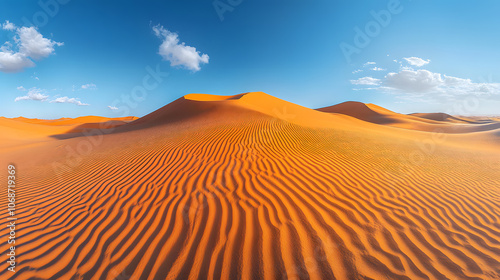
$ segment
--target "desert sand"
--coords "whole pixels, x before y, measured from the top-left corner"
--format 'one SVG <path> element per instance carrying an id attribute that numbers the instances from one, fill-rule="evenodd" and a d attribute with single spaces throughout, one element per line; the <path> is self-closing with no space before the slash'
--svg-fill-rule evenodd
<path id="1" fill-rule="evenodd" d="M 21 118 L 0 118 L 0 154 L 2 187 L 7 180 L 7 164 L 15 164 L 17 172 L 17 273 L 7 271 L 7 227 L 0 228 L 1 279 L 367 279 L 500 279 L 500 119 L 470 119 L 442 114 L 399 114 L 372 104 L 349 102 L 315 110 L 296 105 L 260 92 L 226 96 L 189 94 L 144 117 L 112 119 L 93 117 L 47 121 Z M 6 221 L 7 211 L 1 210 L 0 219 Z"/>

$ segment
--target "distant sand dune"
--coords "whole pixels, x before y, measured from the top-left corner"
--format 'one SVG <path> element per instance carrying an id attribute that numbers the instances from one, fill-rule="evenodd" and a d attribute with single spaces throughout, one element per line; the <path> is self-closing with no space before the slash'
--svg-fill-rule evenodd
<path id="1" fill-rule="evenodd" d="M 16 274 L 0 269 L 0 279 L 399 279 L 500 279 L 500 150 L 498 129 L 472 133 L 450 134 L 440 142 L 429 132 L 372 123 L 385 118 L 402 123 L 418 122 L 422 126 L 441 125 L 435 120 L 418 121 L 419 117 L 402 115 L 371 105 L 352 103 L 345 105 L 343 113 L 312 110 L 259 92 L 227 97 L 188 95 L 146 116 L 118 127 L 111 133 L 93 138 L 81 137 L 60 140 L 49 137 L 37 145 L 23 145 L 22 149 L 1 151 L 2 164 L 15 163 L 18 170 L 19 261 Z M 21 124 L 16 128 L 12 120 L 0 119 L 0 126 L 23 131 L 37 126 L 40 135 L 54 135 L 58 127 L 15 121 Z M 6 242 L 1 242 L 0 253 L 4 257 L 8 250 Z M 0 238 L 5 240 L 8 232 L 1 227 Z M 0 219 L 5 220 L 7 214 L 3 210 Z M 5 171 L 0 178 L 5 183 Z M 484 124 L 467 124 L 472 127 Z"/>
<path id="2" fill-rule="evenodd" d="M 452 116 L 448 114 L 442 113 L 415 113 L 409 115 L 415 116 L 426 119 L 434 120 L 439 121 L 445 121 L 457 123 L 467 123 L 478 124 L 483 122 L 485 121 L 483 121 L 468 119 L 464 117 L 461 118 Z"/>
<path id="3" fill-rule="evenodd" d="M 487 131 L 500 128 L 500 122 L 494 119 L 482 120 L 475 120 L 464 117 L 456 117 L 442 113 L 432 113 L 426 114 L 422 113 L 418 113 L 407 115 L 396 113 L 373 104 L 366 104 L 359 102 L 350 101 L 328 107 L 320 108 L 316 110 L 329 113 L 334 113 L 346 115 L 368 122 L 401 128 L 415 130 L 431 132 L 456 133 L 467 133 L 483 131 Z"/>

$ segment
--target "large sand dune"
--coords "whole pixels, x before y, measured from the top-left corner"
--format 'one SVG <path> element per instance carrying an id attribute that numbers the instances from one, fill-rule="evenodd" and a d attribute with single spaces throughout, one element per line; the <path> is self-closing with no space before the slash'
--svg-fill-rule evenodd
<path id="1" fill-rule="evenodd" d="M 452 279 L 500 279 L 500 143 L 499 122 L 480 123 L 451 121 L 433 116 L 401 115 L 371 104 L 349 103 L 314 111 L 258 92 L 225 97 L 198 94 L 188 95 L 142 118 L 114 120 L 91 118 L 90 123 L 121 121 L 120 126 L 106 126 L 101 134 L 96 125 L 82 126 L 81 120 L 61 120 L 60 125 L 20 119 L 0 119 L 2 149 L 0 154 L 3 170 L 0 180 L 6 182 L 7 163 L 14 163 L 18 172 L 17 185 L 17 273 L 9 272 L 4 261 L 0 279 Z M 6 256 L 8 249 L 6 242 L 1 241 L 0 254 Z M 3 226 L 0 231 L 1 240 L 6 240 L 9 231 Z M 1 211 L 0 219 L 6 221 L 6 211 Z"/>

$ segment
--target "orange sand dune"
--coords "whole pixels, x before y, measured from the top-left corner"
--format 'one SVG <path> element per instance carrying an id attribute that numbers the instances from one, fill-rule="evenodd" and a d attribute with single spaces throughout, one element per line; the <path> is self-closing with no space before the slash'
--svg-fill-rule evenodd
<path id="1" fill-rule="evenodd" d="M 483 131 L 487 131 L 500 128 L 500 122 L 493 120 L 474 120 L 463 117 L 459 118 L 442 113 L 435 113 L 427 114 L 419 113 L 407 115 L 399 114 L 373 104 L 366 104 L 350 101 L 328 107 L 320 108 L 316 110 L 323 112 L 341 114 L 349 116 L 368 122 L 401 128 L 415 130 L 431 132 L 456 133 L 467 133 Z"/>
<path id="2" fill-rule="evenodd" d="M 42 119 L 32 119 L 21 117 L 11 119 L 16 120 L 28 123 L 42 124 L 47 125 L 56 125 L 54 126 L 69 125 L 83 124 L 94 123 L 100 123 L 112 121 L 120 121 L 127 122 L 132 121 L 137 119 L 137 117 L 130 116 L 126 117 L 111 118 L 96 116 L 83 116 L 85 117 L 69 118 L 64 118 L 48 120 Z"/>
<path id="3" fill-rule="evenodd" d="M 469 119 L 465 117 L 460 117 L 462 118 L 452 116 L 448 114 L 442 113 L 414 113 L 409 115 L 416 116 L 421 118 L 428 119 L 438 121 L 445 121 L 457 123 L 477 123 L 475 124 L 482 123 L 480 122 L 482 121 Z"/>
<path id="4" fill-rule="evenodd" d="M 12 162 L 17 168 L 18 261 L 15 275 L 7 271 L 5 262 L 0 274 L 2 279 L 500 279 L 500 134 L 498 129 L 471 132 L 439 134 L 394 126 L 395 122 L 421 125 L 482 127 L 483 124 L 447 123 L 394 113 L 374 105 L 351 103 L 338 108 L 360 110 L 328 113 L 310 109 L 259 92 L 226 97 L 196 94 L 186 96 L 148 115 L 114 129 L 110 133 L 64 139 L 52 137 L 16 150 L 0 150 L 3 167 Z M 42 135 L 65 134 L 58 127 L 1 119 L 0 125 L 23 133 L 35 127 L 47 129 L 36 133 Z M 6 241 L 0 244 L 0 255 L 5 256 L 8 251 Z M 5 241 L 9 232 L 2 226 L 0 235 Z M 1 172 L 0 180 L 6 182 L 6 172 Z M 6 212 L 1 211 L 0 219 L 7 220 Z"/>
<path id="5" fill-rule="evenodd" d="M 32 143 L 37 143 L 50 140 L 49 135 L 54 134 L 59 134 L 67 132 L 67 128 L 61 127 L 51 127 L 43 126 L 31 123 L 20 122 L 15 120 L 2 117 L 0 117 L 0 128 L 2 133 L 0 133 L 0 151 L 12 149 L 12 147 Z"/>
<path id="6" fill-rule="evenodd" d="M 21 117 L 8 119 L 0 116 L 0 127 L 4 133 L 0 134 L 0 143 L 2 143 L 4 148 L 12 148 L 12 146 L 21 146 L 27 143 L 39 142 L 49 140 L 51 136 L 58 135 L 65 135 L 70 134 L 78 136 L 83 132 L 90 129 L 105 129 L 114 128 L 128 123 L 138 118 L 136 117 L 128 117 L 110 118 L 94 116 L 85 116 L 87 117 L 69 118 L 62 118 L 53 120 L 33 119 Z"/>

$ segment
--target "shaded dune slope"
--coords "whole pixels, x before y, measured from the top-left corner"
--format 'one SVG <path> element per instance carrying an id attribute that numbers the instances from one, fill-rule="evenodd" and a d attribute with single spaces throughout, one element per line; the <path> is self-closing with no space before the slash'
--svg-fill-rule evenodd
<path id="1" fill-rule="evenodd" d="M 419 149 L 414 139 L 431 140 L 428 132 L 381 126 L 339 114 L 329 114 L 309 109 L 260 93 L 252 93 L 227 99 L 202 95 L 186 96 L 149 115 L 116 129 L 117 133 L 105 135 L 77 160 L 67 155 L 67 146 L 77 151 L 90 139 L 82 137 L 45 142 L 42 149 L 52 157 L 41 157 L 34 168 L 28 168 L 37 146 L 15 154 L 20 175 L 18 181 L 19 257 L 18 272 L 12 275 L 5 269 L 0 271 L 1 279 L 378 279 L 500 279 L 500 149 L 495 146 L 487 151 L 463 148 L 444 142 L 436 143 L 432 152 L 417 162 L 411 155 Z M 2 242 L 0 254 L 4 256 L 9 248 Z M 0 237 L 4 240 L 9 232 L 2 227 Z M 0 219 L 7 218 L 2 211 Z"/>
<path id="2" fill-rule="evenodd" d="M 390 116 L 395 115 L 395 113 L 388 110 L 384 112 L 378 112 L 372 109 L 365 104 L 360 102 L 349 101 L 331 106 L 317 109 L 318 111 L 330 113 L 335 113 L 347 115 L 354 117 L 361 120 L 378 124 L 388 124 L 398 122 Z"/>
<path id="3" fill-rule="evenodd" d="M 483 122 L 485 121 L 469 120 L 466 118 L 461 118 L 455 117 L 445 113 L 414 113 L 409 115 L 415 116 L 421 118 L 438 121 L 446 121 L 458 123 L 467 123 L 478 124 Z"/>

